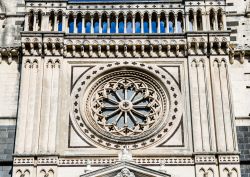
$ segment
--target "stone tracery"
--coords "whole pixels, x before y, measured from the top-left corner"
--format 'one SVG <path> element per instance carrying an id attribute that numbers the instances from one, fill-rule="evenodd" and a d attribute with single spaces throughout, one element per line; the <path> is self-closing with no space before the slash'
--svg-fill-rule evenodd
<path id="1" fill-rule="evenodd" d="M 92 108 L 94 116 L 99 126 L 103 128 L 112 133 L 120 135 L 131 135 L 140 133 L 148 129 L 153 125 L 160 115 L 161 109 L 160 97 L 153 87 L 142 81 L 138 79 L 134 78 L 117 78 L 110 81 L 97 90 L 95 95 L 94 95 Z"/>

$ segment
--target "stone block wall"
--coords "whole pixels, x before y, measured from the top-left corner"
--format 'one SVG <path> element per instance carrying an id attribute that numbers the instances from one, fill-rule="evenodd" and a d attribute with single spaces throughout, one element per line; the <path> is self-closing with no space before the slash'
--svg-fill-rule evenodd
<path id="1" fill-rule="evenodd" d="M 11 177 L 12 172 L 12 162 L 13 164 L 12 156 L 14 147 L 15 133 L 15 126 L 13 125 L 11 126 L 0 126 L 0 177 Z"/>
<path id="2" fill-rule="evenodd" d="M 242 177 L 250 177 L 250 126 L 237 126 L 236 128 L 237 132 L 238 144 L 239 150 L 241 154 L 240 155 L 241 169 L 241 173 Z"/>

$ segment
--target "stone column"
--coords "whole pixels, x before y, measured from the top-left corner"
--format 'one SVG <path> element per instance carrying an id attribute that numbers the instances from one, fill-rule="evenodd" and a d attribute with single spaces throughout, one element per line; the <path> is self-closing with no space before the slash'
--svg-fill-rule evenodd
<path id="1" fill-rule="evenodd" d="M 165 32 L 168 33 L 169 33 L 169 15 L 167 13 L 165 19 L 166 17 L 166 27 Z"/>
<path id="2" fill-rule="evenodd" d="M 124 33 L 127 33 L 127 17 L 128 16 L 124 15 Z"/>
<path id="3" fill-rule="evenodd" d="M 184 32 L 186 31 L 185 15 L 183 13 L 182 18 L 182 27 L 183 25 L 182 29 L 183 27 L 182 32 Z"/>
<path id="4" fill-rule="evenodd" d="M 189 13 L 187 11 L 186 16 L 186 22 L 185 20 L 186 24 L 186 30 L 187 32 L 190 31 L 189 22 Z"/>
<path id="5" fill-rule="evenodd" d="M 207 26 L 206 23 L 207 25 L 206 20 L 206 14 L 204 13 L 202 13 L 202 25 L 203 31 L 207 31 L 208 29 L 207 30 Z"/>
<path id="6" fill-rule="evenodd" d="M 109 35 L 110 31 L 110 16 L 107 16 L 107 32 Z"/>
<path id="7" fill-rule="evenodd" d="M 132 26 L 133 32 L 131 33 L 135 33 L 135 25 L 136 27 L 135 22 L 135 15 L 132 15 Z"/>
<path id="8" fill-rule="evenodd" d="M 52 81 L 51 94 L 50 113 L 49 125 L 49 129 L 48 148 L 48 152 L 53 153 L 55 153 L 56 149 L 56 140 L 57 124 L 58 108 L 59 100 L 58 102 L 59 96 L 59 88 L 60 70 L 60 61 L 58 60 L 56 60 L 53 69 Z"/>
<path id="9" fill-rule="evenodd" d="M 90 29 L 91 27 L 90 32 L 92 35 L 94 33 L 94 29 L 93 16 L 91 14 L 91 23 L 90 21 L 91 25 Z"/>
<path id="10" fill-rule="evenodd" d="M 49 131 L 51 104 L 51 94 L 53 70 L 52 70 L 54 66 L 53 61 L 46 59 L 45 60 L 44 65 L 45 63 L 44 70 L 43 87 L 41 111 L 40 131 L 39 146 L 39 153 L 44 153 L 48 151 L 48 141 L 50 132 Z"/>
<path id="11" fill-rule="evenodd" d="M 98 26 L 99 30 L 100 35 L 102 32 L 102 23 L 101 14 L 99 17 L 99 28 Z"/>
<path id="12" fill-rule="evenodd" d="M 85 30 L 85 16 L 83 16 L 82 19 L 82 32 L 84 35 L 86 31 Z"/>
<path id="13" fill-rule="evenodd" d="M 157 14 L 157 33 L 160 33 L 160 14 Z"/>
<path id="14" fill-rule="evenodd" d="M 77 23 L 77 16 L 74 15 L 73 17 L 74 19 L 74 29 L 73 33 L 77 33 L 78 32 Z"/>
<path id="15" fill-rule="evenodd" d="M 227 30 L 226 19 L 226 12 L 223 12 L 222 15 L 223 23 L 222 21 L 223 25 L 223 30 Z"/>
<path id="16" fill-rule="evenodd" d="M 141 33 L 144 33 L 144 16 L 142 14 L 141 21 Z"/>
<path id="17" fill-rule="evenodd" d="M 25 24 L 24 31 L 29 31 L 29 13 L 26 13 L 25 16 Z"/>
<path id="18" fill-rule="evenodd" d="M 152 33 L 152 15 L 150 14 L 148 15 L 149 19 L 149 33 Z"/>
<path id="19" fill-rule="evenodd" d="M 177 25 L 178 27 L 177 22 L 177 17 L 178 19 L 177 13 L 174 17 L 175 20 L 174 25 L 174 32 L 177 33 L 178 32 L 178 28 Z"/>
<path id="20" fill-rule="evenodd" d="M 118 25 L 119 19 L 118 21 L 118 16 L 116 16 L 116 33 L 119 33 L 119 29 L 118 31 L 119 27 Z"/>
<path id="21" fill-rule="evenodd" d="M 212 105 L 213 101 L 212 100 L 211 90 L 209 86 L 210 84 L 209 64 L 209 60 L 205 56 L 201 57 L 188 57 L 189 62 L 190 82 L 191 104 L 192 120 L 193 130 L 194 152 L 211 152 L 216 151 L 215 134 L 214 129 L 213 112 Z"/>
<path id="22" fill-rule="evenodd" d="M 217 140 L 217 145 L 219 153 L 220 152 L 233 152 L 237 150 L 235 130 L 234 117 L 232 102 L 232 99 L 230 83 L 228 63 L 228 58 L 225 59 L 225 57 L 222 58 L 218 56 L 215 56 L 210 59 L 211 65 L 211 71 L 212 83 L 214 108 L 215 124 Z"/>
<path id="23" fill-rule="evenodd" d="M 34 31 L 38 30 L 36 28 L 36 23 L 37 13 L 34 13 L 34 17 L 33 26 L 33 31 Z"/>
<path id="24" fill-rule="evenodd" d="M 210 31 L 211 30 L 210 21 L 210 16 L 208 12 L 206 12 L 206 18 L 207 16 L 206 20 L 207 26 L 207 30 Z"/>
<path id="25" fill-rule="evenodd" d="M 214 24 L 214 30 L 217 31 L 218 29 L 218 21 L 217 12 L 213 12 L 215 13 Z"/>
<path id="26" fill-rule="evenodd" d="M 17 125 L 16 136 L 15 149 L 15 153 L 20 154 L 24 153 L 26 127 L 27 118 L 28 102 L 28 94 L 29 94 L 27 90 L 29 89 L 30 72 L 31 62 L 24 58 L 23 57 L 23 61 L 21 73 L 21 79 L 20 94 L 19 105 L 18 114 Z"/>
<path id="27" fill-rule="evenodd" d="M 194 17 L 194 22 L 193 27 L 194 31 L 197 31 L 197 16 L 196 12 L 193 13 Z"/>
<path id="28" fill-rule="evenodd" d="M 36 103 L 35 105 L 36 99 L 37 81 L 38 67 L 38 63 L 34 61 L 30 67 L 30 73 L 29 86 L 27 90 L 29 95 L 28 94 L 28 99 L 27 103 L 28 107 L 27 113 L 25 133 L 25 152 L 29 154 L 32 153 L 33 145 L 33 140 L 34 142 L 36 137 L 33 137 L 34 126 L 34 122 L 37 117 L 35 117 L 35 109 Z"/>
<path id="29" fill-rule="evenodd" d="M 66 18 L 67 20 L 66 15 L 64 12 L 62 15 L 62 32 L 67 32 L 67 28 L 66 30 L 67 26 L 66 24 L 67 22 Z"/>
<path id="30" fill-rule="evenodd" d="M 54 31 L 58 31 L 57 18 L 57 14 L 55 12 L 54 17 Z"/>

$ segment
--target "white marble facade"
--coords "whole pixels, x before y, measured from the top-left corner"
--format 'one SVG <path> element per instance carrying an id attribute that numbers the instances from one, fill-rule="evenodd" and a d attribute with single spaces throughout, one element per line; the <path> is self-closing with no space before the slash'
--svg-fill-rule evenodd
<path id="1" fill-rule="evenodd" d="M 249 23 L 248 11 L 243 12 L 235 0 L 225 1 L 191 1 L 172 0 L 166 1 L 156 0 L 148 1 L 132 0 L 126 1 L 50 0 L 1 1 L 0 22 L 0 77 L 4 92 L 0 97 L 0 115 L 8 117 L 18 114 L 13 165 L 13 177 L 159 177 L 163 176 L 180 177 L 241 177 L 236 125 L 250 125 L 249 110 L 250 103 L 248 98 L 250 78 L 248 30 L 243 28 L 234 21 L 244 21 L 244 25 Z M 11 82 L 18 84 L 20 79 L 19 97 L 17 89 L 6 83 Z M 244 15 L 233 13 L 233 6 Z M 235 28 L 240 32 L 236 34 L 237 40 L 233 40 Z M 13 96 L 13 100 L 6 99 L 5 94 Z M 250 9 L 249 0 L 243 6 Z M 240 35 L 242 30 L 245 36 Z"/>

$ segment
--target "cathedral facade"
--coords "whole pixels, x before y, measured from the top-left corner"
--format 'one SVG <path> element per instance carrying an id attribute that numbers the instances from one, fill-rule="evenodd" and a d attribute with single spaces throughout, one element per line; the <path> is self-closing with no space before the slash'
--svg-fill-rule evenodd
<path id="1" fill-rule="evenodd" d="M 0 5 L 0 127 L 0 177 L 7 177 L 218 177 L 250 177 L 250 37 L 250 0 L 244 0 L 82 0 L 1 0 Z"/>

